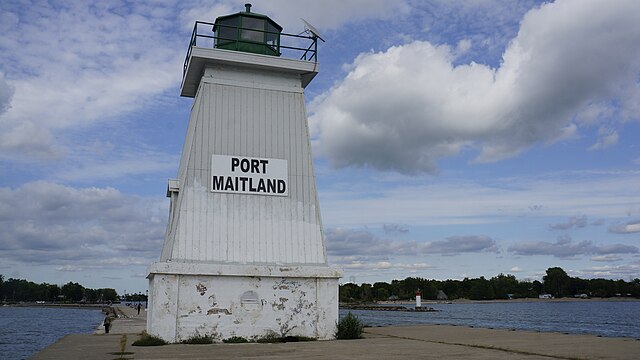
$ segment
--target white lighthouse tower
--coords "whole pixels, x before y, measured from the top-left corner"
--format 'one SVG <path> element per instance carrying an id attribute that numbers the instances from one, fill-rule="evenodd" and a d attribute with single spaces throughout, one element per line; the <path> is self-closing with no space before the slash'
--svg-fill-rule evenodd
<path id="1" fill-rule="evenodd" d="M 338 281 L 342 271 L 328 266 L 315 180 L 304 101 L 304 89 L 318 72 L 316 36 L 291 35 L 294 45 L 306 40 L 306 46 L 284 46 L 282 28 L 267 16 L 253 13 L 247 3 L 245 11 L 217 18 L 215 24 L 196 22 L 184 67 L 181 96 L 194 97 L 186 138 L 176 179 L 169 180 L 170 214 L 160 261 L 151 265 L 148 276 L 150 297 L 146 331 L 170 342 L 177 342 L 191 337 L 209 335 L 220 341 L 235 335 L 251 339 L 274 333 L 283 336 L 302 336 L 326 339 L 333 337 L 338 314 Z M 301 60 L 280 55 L 297 51 Z"/>

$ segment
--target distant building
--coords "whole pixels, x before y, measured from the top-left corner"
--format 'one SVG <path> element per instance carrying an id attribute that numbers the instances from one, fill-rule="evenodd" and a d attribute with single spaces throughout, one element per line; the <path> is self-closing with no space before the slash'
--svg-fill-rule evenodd
<path id="1" fill-rule="evenodd" d="M 539 297 L 539 299 L 553 299 L 553 295 L 549 294 L 540 294 Z"/>
<path id="2" fill-rule="evenodd" d="M 437 296 L 437 300 L 448 300 L 448 296 L 442 290 L 438 290 Z"/>

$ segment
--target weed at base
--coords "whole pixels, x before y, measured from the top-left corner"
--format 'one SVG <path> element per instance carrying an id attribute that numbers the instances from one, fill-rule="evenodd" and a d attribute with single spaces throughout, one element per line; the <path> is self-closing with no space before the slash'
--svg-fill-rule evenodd
<path id="1" fill-rule="evenodd" d="M 151 335 L 146 332 L 146 331 L 142 331 L 140 339 L 133 342 L 132 346 L 160 346 L 165 345 L 168 343 L 166 341 L 156 336 Z"/>
<path id="2" fill-rule="evenodd" d="M 189 338 L 180 342 L 183 344 L 212 344 L 213 342 L 213 337 L 208 335 L 199 336 L 197 335 Z"/>
<path id="3" fill-rule="evenodd" d="M 245 339 L 247 338 L 236 336 L 231 337 L 226 339 L 221 340 L 225 343 L 249 343 L 249 340 Z"/>

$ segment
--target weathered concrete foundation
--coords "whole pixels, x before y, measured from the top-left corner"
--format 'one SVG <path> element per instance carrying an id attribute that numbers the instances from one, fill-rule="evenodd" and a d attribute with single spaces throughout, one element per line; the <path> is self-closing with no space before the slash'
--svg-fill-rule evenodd
<path id="1" fill-rule="evenodd" d="M 254 340 L 269 334 L 280 336 L 302 336 L 323 339 L 333 339 L 338 311 L 337 302 L 338 274 L 326 267 L 290 267 L 169 263 L 155 263 L 151 270 L 150 279 L 150 297 L 153 302 L 147 315 L 148 328 L 153 329 L 153 334 L 171 342 L 178 342 L 194 336 L 210 335 L 217 341 L 236 336 Z"/>

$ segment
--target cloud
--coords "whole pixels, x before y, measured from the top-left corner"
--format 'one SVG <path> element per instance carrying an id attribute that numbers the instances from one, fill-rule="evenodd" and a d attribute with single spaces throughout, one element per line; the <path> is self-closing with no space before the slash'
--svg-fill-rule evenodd
<path id="1" fill-rule="evenodd" d="M 617 255 L 610 254 L 608 255 L 603 255 L 595 256 L 591 258 L 592 261 L 603 262 L 610 262 L 619 261 L 623 259 L 621 257 Z"/>
<path id="2" fill-rule="evenodd" d="M 40 158 L 50 158 L 50 152 L 60 153 L 66 129 L 76 129 L 113 119 L 150 104 L 158 96 L 179 83 L 183 52 L 174 50 L 186 48 L 179 40 L 182 34 L 176 31 L 175 15 L 171 5 L 134 3 L 89 3 L 79 2 L 63 3 L 38 1 L 30 6 L 7 3 L 1 5 L 4 19 L 12 19 L 12 25 L 5 28 L 0 43 L 0 67 L 15 91 L 9 109 L 0 117 L 0 131 L 3 135 L 0 150 L 17 154 Z M 4 96 L 0 80 L 0 99 Z"/>
<path id="3" fill-rule="evenodd" d="M 414 241 L 403 241 L 382 239 L 371 233 L 365 230 L 359 230 L 344 228 L 331 228 L 324 231 L 327 244 L 327 254 L 335 256 L 350 256 L 354 255 L 367 256 L 378 256 L 409 255 L 414 254 L 417 248 L 417 243 Z"/>
<path id="4" fill-rule="evenodd" d="M 626 224 L 616 224 L 612 225 L 609 229 L 609 232 L 621 234 L 625 234 L 636 233 L 640 232 L 640 220 L 636 220 L 638 221 L 627 222 Z"/>
<path id="5" fill-rule="evenodd" d="M 403 270 L 408 270 L 412 271 L 416 270 L 433 269 L 436 267 L 430 264 L 422 263 L 416 263 L 412 264 L 402 263 L 394 263 L 383 261 L 373 263 L 369 263 L 360 261 L 356 261 L 342 265 L 343 268 L 347 270 L 388 270 L 392 269 Z"/>
<path id="6" fill-rule="evenodd" d="M 136 149 L 119 144 L 107 147 L 108 156 L 101 154 L 96 150 L 79 151 L 79 155 L 71 155 L 65 164 L 57 166 L 57 170 L 53 176 L 56 180 L 69 181 L 90 181 L 121 178 L 121 177 L 145 174 L 173 172 L 178 167 L 179 155 L 163 153 L 140 144 Z"/>
<path id="7" fill-rule="evenodd" d="M 497 252 L 496 241 L 486 236 L 452 236 L 440 241 L 424 242 L 417 242 L 413 240 L 390 240 L 381 238 L 365 230 L 342 228 L 331 228 L 324 231 L 327 244 L 327 251 L 330 256 L 334 256 L 339 261 L 349 261 L 355 263 L 368 262 L 372 260 L 387 259 L 394 256 L 439 254 L 450 255 L 458 255 L 462 253 Z"/>
<path id="8" fill-rule="evenodd" d="M 387 234 L 391 234 L 395 233 L 400 234 L 405 234 L 409 232 L 407 228 L 402 225 L 396 224 L 383 224 L 383 231 Z"/>
<path id="9" fill-rule="evenodd" d="M 267 14 L 285 28 L 297 29 L 302 27 L 301 17 L 307 20 L 320 30 L 328 30 L 335 29 L 346 24 L 371 19 L 386 19 L 396 16 L 408 14 L 410 8 L 406 1 L 390 0 L 352 0 L 348 1 L 334 0 L 317 1 L 307 0 L 293 2 L 286 0 L 271 0 L 254 4 L 254 8 L 260 13 Z"/>
<path id="10" fill-rule="evenodd" d="M 617 144 L 619 139 L 618 131 L 604 127 L 601 127 L 598 131 L 598 141 L 587 149 L 589 151 L 605 149 Z"/>
<path id="11" fill-rule="evenodd" d="M 5 81 L 4 75 L 0 72 L 0 115 L 6 111 L 9 107 L 14 92 L 14 88 Z"/>
<path id="12" fill-rule="evenodd" d="M 515 266 L 513 267 L 508 271 L 518 273 L 518 272 L 522 272 L 525 271 L 521 268 L 517 266 Z"/>
<path id="13" fill-rule="evenodd" d="M 511 246 L 508 250 L 516 255 L 523 255 L 527 256 L 536 255 L 549 255 L 560 258 L 570 258 L 582 255 L 602 255 L 625 254 L 634 254 L 639 252 L 638 247 L 630 245 L 619 244 L 603 245 L 596 245 L 589 241 L 582 241 L 575 244 L 570 236 L 565 235 L 558 237 L 555 243 L 542 241 L 536 242 L 528 242 Z"/>
<path id="14" fill-rule="evenodd" d="M 432 253 L 448 255 L 457 255 L 461 253 L 495 252 L 498 252 L 495 240 L 486 236 L 478 236 L 473 235 L 469 236 L 452 236 L 445 239 L 445 240 L 426 243 L 421 249 L 426 253 Z"/>
<path id="15" fill-rule="evenodd" d="M 352 63 L 348 75 L 313 103 L 310 120 L 319 153 L 337 167 L 362 166 L 411 174 L 436 171 L 438 159 L 455 155 L 466 149 L 479 149 L 475 162 L 491 162 L 515 156 L 536 143 L 566 137 L 568 129 L 576 130 L 571 118 L 594 102 L 605 104 L 624 120 L 637 119 L 638 115 L 631 111 L 640 100 L 637 81 L 640 70 L 637 60 L 640 55 L 640 25 L 634 15 L 640 11 L 640 3 L 633 1 L 606 3 L 595 1 L 567 0 L 546 4 L 528 12 L 522 20 L 518 34 L 504 51 L 502 63 L 496 68 L 474 62 L 456 65 L 455 50 L 448 46 L 419 41 L 392 47 L 383 52 L 361 54 Z M 613 128 L 608 135 L 603 135 L 601 148 L 615 143 Z"/>
<path id="16" fill-rule="evenodd" d="M 435 178 L 428 184 L 408 179 L 401 175 L 378 178 L 364 177 L 361 181 L 354 175 L 348 186 L 338 183 L 333 187 L 322 187 L 323 222 L 329 227 L 341 226 L 354 228 L 363 224 L 379 226 L 390 223 L 401 223 L 411 227 L 425 225 L 482 224 L 507 222 L 516 217 L 528 218 L 553 217 L 571 218 L 581 213 L 589 219 L 614 219 L 626 214 L 629 209 L 635 209 L 640 202 L 640 172 L 634 170 L 624 171 L 592 171 L 542 173 L 535 175 L 494 178 L 490 186 L 479 181 L 458 179 L 449 177 L 446 181 Z M 531 204 L 539 205 L 532 211 Z"/>
<path id="17" fill-rule="evenodd" d="M 582 228 L 587 226 L 588 222 L 586 214 L 581 216 L 577 216 L 571 217 L 567 223 L 563 223 L 553 224 L 548 227 L 552 230 L 565 230 L 573 228 Z"/>
<path id="18" fill-rule="evenodd" d="M 267 15 L 283 27 L 285 33 L 299 33 L 305 28 L 301 18 L 305 19 L 320 31 L 322 35 L 350 23 L 356 23 L 368 20 L 386 20 L 398 15 L 407 14 L 411 9 L 405 0 L 353 0 L 349 1 L 331 0 L 320 1 L 308 0 L 299 0 L 294 2 L 286 0 L 257 0 L 252 2 L 251 11 Z M 199 1 L 195 3 L 191 3 L 181 11 L 180 16 L 183 24 L 190 30 L 196 20 L 213 22 L 219 16 L 245 11 L 244 2 L 228 0 L 214 2 L 208 1 Z"/>
<path id="19" fill-rule="evenodd" d="M 73 271 L 89 269 L 120 268 L 127 265 L 146 265 L 158 258 L 162 246 L 166 216 L 166 205 L 164 201 L 151 200 L 135 196 L 127 196 L 112 188 L 75 188 L 43 181 L 38 181 L 25 184 L 17 188 L 0 188 L 0 229 L 2 236 L 0 243 L 0 259 L 34 265 L 54 265 L 58 271 Z"/>
<path id="20" fill-rule="evenodd" d="M 606 278 L 615 279 L 632 278 L 636 278 L 640 277 L 640 264 L 619 264 L 621 265 L 610 266 L 612 265 L 596 266 L 590 268 L 577 271 L 574 272 L 576 276 L 589 277 Z"/>

